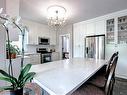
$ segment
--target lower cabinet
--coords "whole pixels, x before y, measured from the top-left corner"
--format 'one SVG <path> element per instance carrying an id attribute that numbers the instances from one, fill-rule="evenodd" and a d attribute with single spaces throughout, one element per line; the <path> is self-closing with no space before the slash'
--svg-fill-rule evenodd
<path id="1" fill-rule="evenodd" d="M 84 58 L 84 46 L 83 46 L 77 45 L 79 46 L 74 46 L 73 52 L 74 51 L 73 57 L 77 57 Z"/>
<path id="2" fill-rule="evenodd" d="M 28 64 L 33 64 L 31 65 L 40 64 L 40 55 L 38 54 L 30 54 L 32 55 L 28 55 L 24 57 L 24 62 L 23 66 L 26 66 Z M 13 68 L 14 76 L 17 77 L 19 76 L 21 68 L 21 57 L 16 57 L 18 58 L 12 59 Z M 9 59 L 6 59 L 6 68 L 8 71 L 9 63 Z"/>
<path id="3" fill-rule="evenodd" d="M 41 62 L 40 58 L 40 54 L 31 54 L 30 56 L 29 54 L 30 60 L 30 64 L 37 65 L 35 64 L 40 64 Z"/>
<path id="4" fill-rule="evenodd" d="M 52 52 L 52 57 L 51 55 L 52 61 L 56 61 L 60 60 L 60 56 L 59 52 Z"/>

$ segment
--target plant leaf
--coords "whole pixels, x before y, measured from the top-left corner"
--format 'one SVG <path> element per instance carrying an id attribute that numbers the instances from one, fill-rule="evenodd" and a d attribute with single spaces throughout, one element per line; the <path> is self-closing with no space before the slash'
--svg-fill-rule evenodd
<path id="1" fill-rule="evenodd" d="M 32 65 L 33 64 L 28 64 L 23 68 L 25 69 L 22 69 L 18 79 L 18 81 L 22 80 L 22 79 L 29 71 Z"/>
<path id="2" fill-rule="evenodd" d="M 6 77 L 11 77 L 9 74 L 4 71 L 0 69 L 0 73 Z"/>
<path id="3" fill-rule="evenodd" d="M 13 90 L 13 86 L 2 86 L 4 87 L 0 87 L 0 90 Z"/>
<path id="4" fill-rule="evenodd" d="M 13 84 L 15 84 L 15 82 L 10 78 L 4 77 L 0 77 L 0 80 L 3 80 L 9 82 Z"/>
<path id="5" fill-rule="evenodd" d="M 30 81 L 34 76 L 36 73 L 35 72 L 31 72 L 29 73 L 25 76 L 21 82 L 21 86 L 23 87 L 24 86 L 26 82 Z"/>
<path id="6" fill-rule="evenodd" d="M 10 78 L 8 79 L 15 81 L 13 82 L 17 83 L 17 79 L 14 77 L 13 77 L 4 71 L 0 69 L 0 73 L 7 78 Z"/>

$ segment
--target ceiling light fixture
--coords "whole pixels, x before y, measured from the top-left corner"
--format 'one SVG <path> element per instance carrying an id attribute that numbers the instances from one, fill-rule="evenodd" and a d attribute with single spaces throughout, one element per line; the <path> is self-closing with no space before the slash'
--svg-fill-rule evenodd
<path id="1" fill-rule="evenodd" d="M 48 14 L 48 18 L 47 16 L 48 20 L 48 25 L 52 27 L 57 27 L 64 26 L 66 22 L 67 17 L 66 16 L 66 9 L 64 7 L 56 5 L 54 5 L 49 7 L 48 8 L 47 10 Z"/>

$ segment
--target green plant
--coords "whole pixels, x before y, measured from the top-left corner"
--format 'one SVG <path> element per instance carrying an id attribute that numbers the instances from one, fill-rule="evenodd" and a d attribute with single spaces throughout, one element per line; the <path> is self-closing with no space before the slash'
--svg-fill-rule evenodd
<path id="1" fill-rule="evenodd" d="M 0 69 L 0 80 L 2 80 L 6 81 L 10 83 L 10 86 L 0 87 L 0 90 L 10 90 L 10 92 L 15 92 L 10 95 L 23 95 L 23 88 L 26 82 L 31 80 L 31 78 L 32 80 L 35 74 L 34 72 L 29 72 L 30 69 L 32 65 L 30 64 L 26 65 L 23 69 L 24 59 L 24 42 L 25 32 L 28 31 L 27 27 L 23 25 L 20 22 L 19 24 L 20 18 L 21 17 L 16 17 L 14 18 L 7 15 L 5 15 L 1 14 L 2 13 L 2 9 L 0 9 L 0 20 L 0 24 L 5 28 L 7 36 L 6 48 L 8 57 L 9 59 L 8 73 L 5 71 Z M 9 35 L 9 31 L 8 27 L 9 25 L 14 26 L 15 26 L 20 30 L 22 37 L 22 41 L 21 45 L 22 43 L 21 56 L 21 67 L 20 74 L 18 78 L 15 78 L 13 74 L 13 70 L 12 57 L 11 58 L 12 53 L 17 53 L 17 52 L 19 49 L 15 46 L 11 44 Z"/>
<path id="2" fill-rule="evenodd" d="M 12 41 L 10 41 L 10 53 L 13 54 L 20 54 L 20 50 L 19 50 L 18 46 L 14 45 L 12 45 Z M 6 42 L 6 49 L 7 53 L 9 50 L 9 46 L 7 40 Z"/>
<path id="3" fill-rule="evenodd" d="M 4 71 L 0 69 L 0 75 L 1 73 L 0 78 L 0 80 L 3 80 L 8 82 L 12 84 L 9 86 L 1 87 L 0 90 L 17 90 L 23 88 L 26 82 L 30 81 L 32 78 L 33 80 L 33 78 L 35 74 L 35 72 L 29 72 L 30 69 L 32 65 L 31 64 L 27 64 L 21 71 L 21 72 L 18 78 L 16 78 L 10 75 Z"/>

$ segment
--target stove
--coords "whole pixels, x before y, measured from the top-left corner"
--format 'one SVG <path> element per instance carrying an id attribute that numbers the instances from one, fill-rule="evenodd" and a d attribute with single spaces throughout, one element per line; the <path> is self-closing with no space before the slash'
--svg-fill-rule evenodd
<path id="1" fill-rule="evenodd" d="M 37 53 L 45 54 L 49 53 L 53 53 L 46 50 L 48 49 L 44 48 L 38 48 L 36 49 Z"/>
<path id="2" fill-rule="evenodd" d="M 40 57 L 41 61 L 41 64 L 53 61 L 51 60 L 51 56 L 52 52 L 48 52 L 46 48 L 37 48 L 37 53 L 40 53 L 41 57 L 40 55 L 41 59 Z"/>

